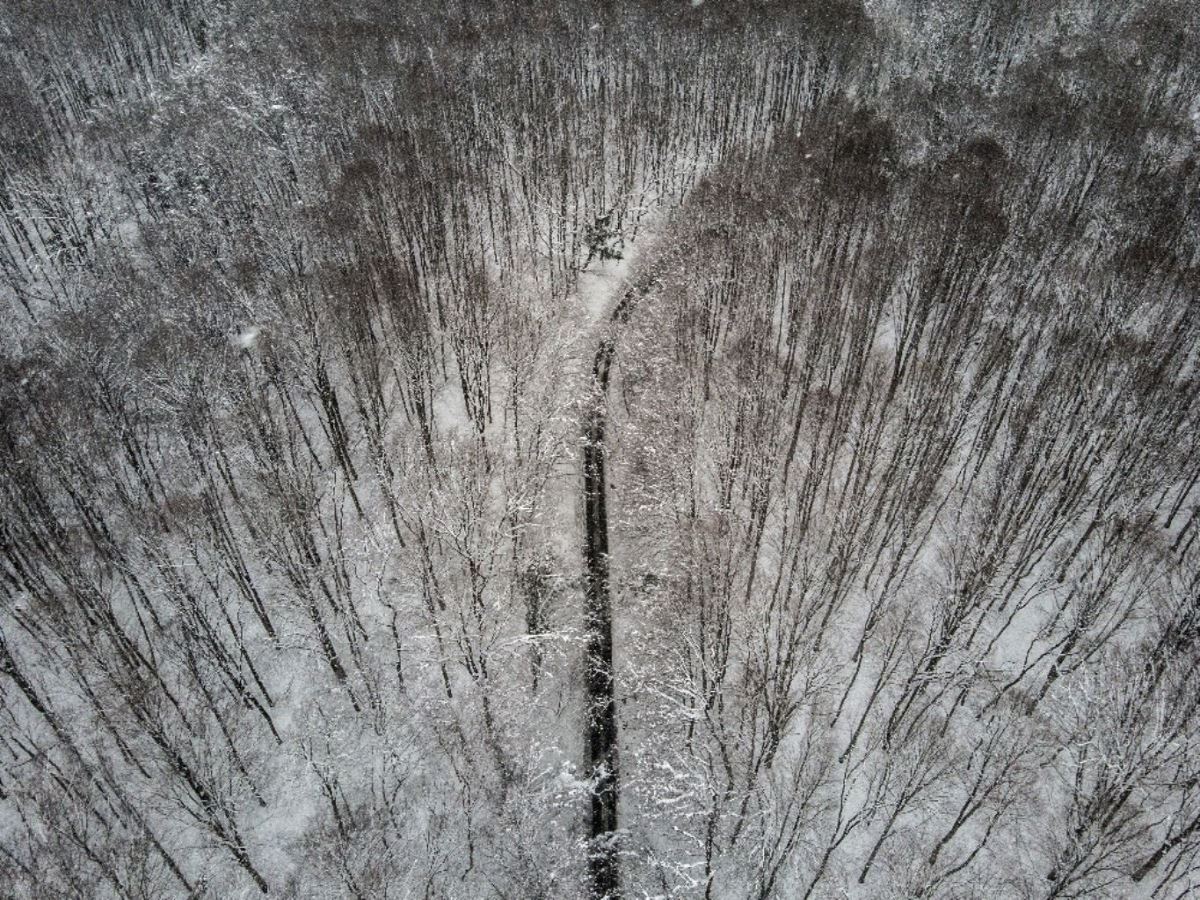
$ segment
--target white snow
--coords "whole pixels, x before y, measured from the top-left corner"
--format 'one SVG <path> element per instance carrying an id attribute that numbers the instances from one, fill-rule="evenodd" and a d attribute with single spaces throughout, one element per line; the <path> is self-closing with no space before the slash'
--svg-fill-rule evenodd
<path id="1" fill-rule="evenodd" d="M 257 326 L 249 326 L 241 331 L 234 339 L 234 345 L 243 350 L 250 350 L 255 346 L 261 333 L 261 329 Z"/>

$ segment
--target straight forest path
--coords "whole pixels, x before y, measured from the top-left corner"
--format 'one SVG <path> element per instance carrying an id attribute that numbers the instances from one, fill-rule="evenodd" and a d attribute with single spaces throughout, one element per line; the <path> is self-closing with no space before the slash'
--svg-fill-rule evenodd
<path id="1" fill-rule="evenodd" d="M 607 400 L 620 327 L 628 322 L 638 299 L 648 291 L 654 280 L 645 274 L 626 284 L 604 320 L 593 362 L 582 456 L 583 468 L 587 716 L 586 723 L 587 779 L 592 786 L 589 837 L 589 887 L 592 900 L 615 900 L 621 895 L 616 841 L 618 829 L 619 786 L 618 729 L 616 715 L 616 688 L 613 663 L 613 618 L 609 576 L 608 489 L 606 467 Z M 604 308 L 598 304 L 588 310 L 595 315 Z"/>

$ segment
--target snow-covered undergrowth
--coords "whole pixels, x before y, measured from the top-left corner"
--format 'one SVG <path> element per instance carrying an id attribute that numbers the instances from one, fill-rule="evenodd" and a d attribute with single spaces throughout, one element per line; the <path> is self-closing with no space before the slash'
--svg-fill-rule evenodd
<path id="1" fill-rule="evenodd" d="M 0 825 L 0 885 L 5 896 L 582 897 L 589 893 L 582 446 L 598 345 L 615 340 L 606 410 L 621 826 L 609 837 L 625 897 L 1186 896 L 1200 843 L 1197 735 L 1197 395 L 1195 34 L 1156 4 L 1063 4 L 1035 22 L 1003 4 L 717 4 L 604 11 L 570 2 L 384 6 L 117 0 L 0 10 L 0 303 Z M 631 288 L 638 296 L 625 322 L 612 313 Z"/>

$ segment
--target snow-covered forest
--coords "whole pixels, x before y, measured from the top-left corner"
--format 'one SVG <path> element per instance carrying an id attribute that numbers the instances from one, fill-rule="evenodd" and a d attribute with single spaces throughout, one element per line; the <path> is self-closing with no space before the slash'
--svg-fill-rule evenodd
<path id="1" fill-rule="evenodd" d="M 1200 895 L 1200 11 L 1193 0 L 652 0 L 600 3 L 577 0 L 6 0 L 0 4 L 0 896 L 7 898 L 661 898 L 1183 898 Z"/>

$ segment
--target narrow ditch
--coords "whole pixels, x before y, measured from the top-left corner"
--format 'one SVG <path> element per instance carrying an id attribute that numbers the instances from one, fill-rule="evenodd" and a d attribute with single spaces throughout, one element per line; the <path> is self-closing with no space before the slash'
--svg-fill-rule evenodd
<path id="1" fill-rule="evenodd" d="M 601 340 L 594 360 L 592 389 L 593 403 L 586 425 L 583 460 L 587 633 L 586 686 L 588 698 L 587 747 L 588 776 L 592 786 L 589 867 L 589 885 L 591 900 L 617 900 L 620 896 L 619 863 L 615 844 L 618 827 L 619 782 L 618 739 L 613 662 L 612 606 L 609 584 L 609 537 L 608 533 L 605 429 L 610 372 L 616 349 L 616 327 L 627 322 L 638 296 L 649 291 L 649 283 L 640 288 L 628 288 L 611 314 L 609 331 Z"/>

